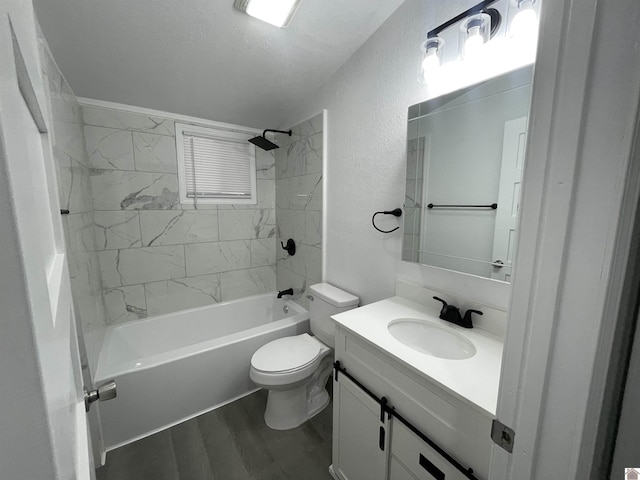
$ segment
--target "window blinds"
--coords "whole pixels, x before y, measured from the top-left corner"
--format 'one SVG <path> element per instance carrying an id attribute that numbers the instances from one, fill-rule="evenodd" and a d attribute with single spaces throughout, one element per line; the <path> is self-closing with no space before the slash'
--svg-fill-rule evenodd
<path id="1" fill-rule="evenodd" d="M 252 199 L 252 185 L 250 144 L 246 141 L 234 139 L 197 135 L 184 131 L 183 138 L 184 166 L 186 185 L 186 197 L 191 198 Z"/>

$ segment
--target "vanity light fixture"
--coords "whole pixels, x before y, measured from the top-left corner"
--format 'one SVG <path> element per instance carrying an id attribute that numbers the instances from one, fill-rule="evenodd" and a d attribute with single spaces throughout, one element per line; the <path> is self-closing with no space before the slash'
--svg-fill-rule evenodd
<path id="1" fill-rule="evenodd" d="M 459 47 L 461 58 L 474 58 L 482 49 L 483 45 L 491 39 L 499 29 L 502 19 L 500 12 L 494 8 L 488 8 L 498 0 L 484 0 L 428 32 L 427 39 L 421 46 L 423 54 L 419 81 L 426 84 L 428 76 L 432 75 L 439 68 L 442 58 L 442 48 L 444 44 L 444 40 L 440 34 L 454 25 L 459 25 L 460 34 Z M 524 2 L 532 2 L 536 0 L 511 0 L 517 2 L 521 2 L 524 8 Z"/>
<path id="2" fill-rule="evenodd" d="M 430 37 L 421 46 L 423 54 L 423 58 L 421 66 L 421 73 L 420 80 L 425 83 L 428 81 L 429 77 L 435 73 L 440 68 L 441 60 L 441 51 L 445 41 L 439 37 Z"/>
<path id="3" fill-rule="evenodd" d="M 518 12 L 514 17 L 512 21 L 510 31 L 513 37 L 535 38 L 538 31 L 538 17 L 533 5 L 535 4 L 535 0 L 515 0 L 518 8 Z"/>
<path id="4" fill-rule="evenodd" d="M 234 7 L 239 10 L 244 12 L 253 17 L 280 28 L 286 27 L 289 24 L 299 5 L 301 0 L 234 0 Z"/>

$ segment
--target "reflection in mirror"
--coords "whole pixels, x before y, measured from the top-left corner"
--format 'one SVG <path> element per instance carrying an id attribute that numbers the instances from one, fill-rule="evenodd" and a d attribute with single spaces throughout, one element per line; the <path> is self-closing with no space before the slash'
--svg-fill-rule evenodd
<path id="1" fill-rule="evenodd" d="M 517 217 L 531 92 L 532 65 L 449 94 L 409 107 L 404 237 L 402 259 L 503 281 L 510 281 L 516 238 Z"/>

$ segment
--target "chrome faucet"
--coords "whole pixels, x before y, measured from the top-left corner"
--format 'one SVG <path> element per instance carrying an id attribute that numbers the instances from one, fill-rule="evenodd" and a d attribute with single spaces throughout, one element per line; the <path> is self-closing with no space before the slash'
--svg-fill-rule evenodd
<path id="1" fill-rule="evenodd" d="M 294 293 L 292 288 L 291 288 L 281 291 L 277 294 L 277 298 L 279 299 L 283 297 L 285 295 L 293 295 Z"/>
<path id="2" fill-rule="evenodd" d="M 463 318 L 458 307 L 449 304 L 441 298 L 434 296 L 433 298 L 444 304 L 440 313 L 439 318 L 465 328 L 473 328 L 472 316 L 473 312 L 479 315 L 483 315 L 483 312 L 471 309 L 467 310 Z"/>

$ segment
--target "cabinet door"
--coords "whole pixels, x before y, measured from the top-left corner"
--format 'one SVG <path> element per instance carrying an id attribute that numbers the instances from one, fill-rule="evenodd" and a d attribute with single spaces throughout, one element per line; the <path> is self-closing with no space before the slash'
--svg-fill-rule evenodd
<path id="1" fill-rule="evenodd" d="M 386 416 L 382 423 L 380 419 L 380 404 L 370 397 L 344 375 L 339 375 L 338 381 L 334 381 L 333 455 L 333 466 L 334 472 L 340 480 L 386 480 L 389 445 L 388 422 Z"/>

